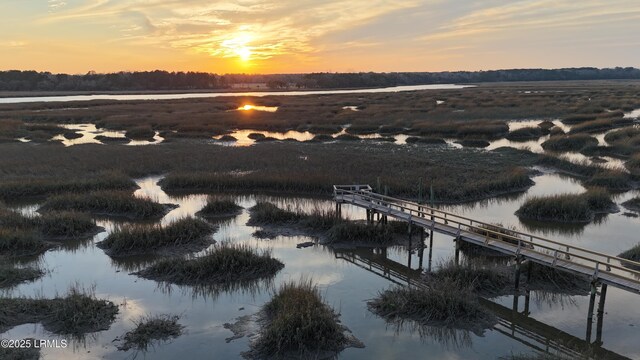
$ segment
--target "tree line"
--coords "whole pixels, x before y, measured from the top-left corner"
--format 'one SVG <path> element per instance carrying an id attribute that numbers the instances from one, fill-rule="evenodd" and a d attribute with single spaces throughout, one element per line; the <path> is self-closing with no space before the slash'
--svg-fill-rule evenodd
<path id="1" fill-rule="evenodd" d="M 425 72 L 400 72 L 378 73 L 371 72 L 349 73 L 272 74 L 267 75 L 253 74 L 228 74 L 222 75 L 200 72 L 174 72 L 160 71 L 122 72 L 101 74 L 93 72 L 81 75 L 55 74 L 48 72 L 24 71 L 13 70 L 0 72 L 0 91 L 117 91 L 225 89 L 237 84 L 261 83 L 272 89 L 300 88 L 311 89 L 377 87 L 453 83 L 572 80 L 636 79 L 640 79 L 640 69 L 630 67 L 602 68 L 583 67 L 579 68 L 545 69 L 516 69 L 481 71 Z"/>

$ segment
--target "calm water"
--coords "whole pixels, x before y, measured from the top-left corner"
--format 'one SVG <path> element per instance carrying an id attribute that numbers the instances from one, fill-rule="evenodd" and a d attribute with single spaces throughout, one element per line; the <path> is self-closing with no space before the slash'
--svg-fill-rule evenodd
<path id="1" fill-rule="evenodd" d="M 213 239 L 245 243 L 273 249 L 273 256 L 285 263 L 285 268 L 275 277 L 272 286 L 302 276 L 311 276 L 319 284 L 326 299 L 341 315 L 341 319 L 367 347 L 363 349 L 347 349 L 338 356 L 345 359 L 415 358 L 417 354 L 428 354 L 429 358 L 458 359 L 492 359 L 512 353 L 532 352 L 535 347 L 546 348 L 545 343 L 564 338 L 575 340 L 585 338 L 588 296 L 577 296 L 549 299 L 533 293 L 529 310 L 531 314 L 528 321 L 512 323 L 505 319 L 482 336 L 459 331 L 439 334 L 433 330 L 422 336 L 408 327 L 400 328 L 388 325 L 367 310 L 366 301 L 391 285 L 397 278 L 385 278 L 385 269 L 393 269 L 390 273 L 415 273 L 418 268 L 430 269 L 454 255 L 453 239 L 437 234 L 433 238 L 433 247 L 422 252 L 395 246 L 375 253 L 370 249 L 342 249 L 338 252 L 320 245 L 298 250 L 295 244 L 311 240 L 306 237 L 278 237 L 272 240 L 256 240 L 251 234 L 257 229 L 246 225 L 249 216 L 246 211 L 237 217 L 221 224 Z M 76 281 L 86 286 L 95 284 L 97 295 L 120 304 L 120 314 L 109 330 L 89 335 L 84 341 L 73 342 L 73 346 L 65 350 L 48 349 L 43 351 L 46 359 L 130 359 L 132 354 L 117 351 L 112 341 L 132 327 L 132 321 L 144 314 L 178 313 L 188 332 L 169 344 L 159 345 L 144 356 L 151 359 L 234 359 L 249 346 L 246 338 L 225 342 L 232 334 L 222 325 L 257 311 L 272 296 L 267 284 L 257 290 L 215 294 L 196 293 L 189 287 L 158 287 L 156 283 L 128 274 L 140 267 L 134 262 L 115 262 L 92 244 L 105 238 L 114 225 L 112 221 L 98 220 L 106 229 L 86 245 L 73 250 L 53 250 L 46 253 L 39 262 L 52 273 L 35 282 L 21 285 L 9 292 L 11 296 L 40 294 L 51 297 Z M 577 229 L 535 229 L 535 233 L 600 251 L 616 254 L 636 244 L 639 219 L 626 217 L 619 213 L 608 215 L 597 224 L 590 224 Z M 630 358 L 640 358 L 640 297 L 609 287 L 603 331 L 604 348 Z M 529 229 L 512 214 L 528 196 L 583 191 L 578 182 L 553 174 L 544 174 L 534 178 L 536 184 L 525 193 L 447 208 L 464 215 L 521 229 Z M 161 219 L 162 224 L 196 212 L 205 204 L 206 194 L 177 197 L 167 195 L 157 186 L 158 176 L 138 180 L 137 196 L 148 196 L 162 203 L 174 203 L 180 205 Z M 236 197 L 236 201 L 247 209 L 260 200 L 272 201 L 281 206 L 291 206 L 309 210 L 319 207 L 333 207 L 331 200 L 251 195 Z M 40 325 L 30 324 L 17 327 L 1 334 L 1 338 L 58 338 L 42 330 Z M 492 307 L 509 314 L 512 308 L 513 295 L 492 299 Z M 343 216 L 362 220 L 365 212 L 344 205 Z M 19 209 L 30 214 L 38 208 L 33 204 Z M 627 192 L 615 200 L 619 203 L 636 194 Z M 524 311 L 523 300 L 520 296 L 518 311 Z M 541 331 L 539 324 L 550 326 Z M 537 326 L 532 333 L 530 322 Z"/>
<path id="2" fill-rule="evenodd" d="M 0 104 L 6 104 L 36 102 L 57 102 L 76 101 L 99 100 L 161 100 L 195 98 L 206 98 L 226 96 L 254 96 L 258 97 L 274 95 L 285 96 L 317 95 L 332 94 L 371 93 L 394 92 L 426 90 L 458 89 L 470 87 L 474 87 L 476 85 L 436 84 L 430 85 L 400 86 L 391 87 L 367 89 L 335 90 L 299 91 L 248 92 L 215 92 L 207 93 L 203 92 L 197 93 L 165 94 L 124 94 L 114 95 L 106 94 L 84 95 L 54 96 L 24 97 L 10 97 L 0 98 Z"/>

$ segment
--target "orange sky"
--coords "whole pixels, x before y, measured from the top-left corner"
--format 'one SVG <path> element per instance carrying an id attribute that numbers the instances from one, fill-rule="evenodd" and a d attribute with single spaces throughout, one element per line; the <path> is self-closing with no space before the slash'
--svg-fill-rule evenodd
<path id="1" fill-rule="evenodd" d="M 352 0 L 346 1 L 324 0 L 242 0 L 228 1 L 196 0 L 185 1 L 173 0 L 3 0 L 0 5 L 0 70 L 21 69 L 74 73 L 164 69 L 203 71 L 221 73 L 289 73 L 323 71 L 426 71 L 496 69 L 500 68 L 592 66 L 640 66 L 640 2 L 636 0 L 614 1 L 573 1 L 555 0 L 508 1 Z"/>

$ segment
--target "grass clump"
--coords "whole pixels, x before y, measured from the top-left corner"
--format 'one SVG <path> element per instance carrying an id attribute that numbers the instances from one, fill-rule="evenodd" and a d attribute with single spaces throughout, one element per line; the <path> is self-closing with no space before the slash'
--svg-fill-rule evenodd
<path id="1" fill-rule="evenodd" d="M 640 243 L 630 249 L 623 252 L 618 255 L 618 257 L 637 262 L 640 262 Z"/>
<path id="2" fill-rule="evenodd" d="M 590 135 L 584 134 L 575 134 L 577 135 L 555 136 L 551 137 L 546 141 L 541 144 L 542 148 L 546 150 L 557 152 L 574 152 L 591 145 L 598 145 L 598 140 Z"/>
<path id="3" fill-rule="evenodd" d="M 570 175 L 582 177 L 590 177 L 598 173 L 599 169 L 596 167 L 589 165 L 585 162 L 579 163 L 572 162 L 566 159 L 548 155 L 541 155 L 537 163 L 538 165 L 553 168 L 559 171 Z"/>
<path id="4" fill-rule="evenodd" d="M 218 140 L 218 141 L 227 142 L 235 142 L 239 140 L 235 137 L 231 135 L 222 135 Z"/>
<path id="5" fill-rule="evenodd" d="M 214 231 L 213 227 L 205 221 L 189 217 L 172 222 L 167 225 L 160 225 L 134 224 L 122 226 L 116 229 L 103 241 L 97 244 L 101 248 L 105 250 L 110 256 L 121 256 L 141 254 L 160 250 L 173 249 L 178 250 L 182 248 L 200 247 L 210 243 L 206 239 L 207 235 Z"/>
<path id="6" fill-rule="evenodd" d="M 271 252 L 267 250 L 260 251 L 247 245 L 224 242 L 201 256 L 187 259 L 176 258 L 161 260 L 150 267 L 137 273 L 145 278 L 173 283 L 180 285 L 223 285 L 234 282 L 251 281 L 273 276 L 285 266 L 278 260 L 271 257 Z"/>
<path id="7" fill-rule="evenodd" d="M 431 288 L 396 287 L 382 292 L 374 299 L 367 303 L 370 310 L 377 315 L 382 317 L 391 322 L 399 322 L 405 320 L 412 320 L 421 325 L 442 326 L 453 328 L 470 329 L 491 327 L 496 321 L 495 316 L 481 306 L 476 297 L 469 289 L 461 288 L 459 284 L 449 279 L 435 283 Z"/>
<path id="8" fill-rule="evenodd" d="M 213 197 L 208 197 L 207 202 L 203 208 L 197 214 L 206 217 L 220 217 L 237 215 L 241 211 L 242 207 L 238 205 L 232 200 L 217 199 Z"/>
<path id="9" fill-rule="evenodd" d="M 605 188 L 611 191 L 623 191 L 630 190 L 633 186 L 630 176 L 626 173 L 622 171 L 616 170 L 608 170 L 606 171 L 600 171 L 595 174 L 590 178 L 583 182 L 584 185 L 590 187 L 598 187 Z"/>
<path id="10" fill-rule="evenodd" d="M 180 336 L 183 332 L 184 326 L 178 323 L 179 316 L 175 315 L 162 314 L 155 316 L 148 315 L 140 318 L 134 322 L 135 326 L 133 330 L 126 332 L 121 338 L 115 339 L 123 344 L 117 346 L 118 350 L 123 351 L 128 351 L 132 349 L 139 351 L 145 351 L 154 344 L 160 342 L 167 342 Z"/>
<path id="11" fill-rule="evenodd" d="M 571 128 L 570 133 L 599 132 L 605 131 L 616 127 L 620 127 L 628 125 L 633 123 L 633 119 L 600 118 L 595 120 L 589 121 L 575 125 Z"/>
<path id="12" fill-rule="evenodd" d="M 42 269 L 35 267 L 15 267 L 8 265 L 4 264 L 0 266 L 0 288 L 8 288 L 13 287 L 19 284 L 24 282 L 33 281 L 39 278 L 44 275 L 44 271 Z"/>
<path id="13" fill-rule="evenodd" d="M 71 287 L 64 296 L 57 296 L 53 299 L 31 298 L 0 298 L 0 331 L 3 332 L 13 327 L 24 324 L 41 322 L 46 330 L 61 335 L 81 336 L 84 334 L 108 329 L 118 313 L 118 307 L 110 301 L 97 299 L 93 288 L 86 290 L 76 285 Z"/>
<path id="14" fill-rule="evenodd" d="M 490 144 L 487 140 L 481 139 L 463 139 L 455 142 L 465 147 L 470 147 L 483 148 L 489 146 Z"/>
<path id="15" fill-rule="evenodd" d="M 559 292 L 569 294 L 583 294 L 587 292 L 589 288 L 589 282 L 586 278 L 547 266 L 534 263 L 530 263 L 530 275 L 527 281 L 527 287 L 530 289 L 537 289 L 545 291 Z"/>
<path id="16" fill-rule="evenodd" d="M 125 136 L 130 139 L 137 140 L 152 140 L 155 135 L 155 131 L 149 126 L 138 126 L 127 130 L 125 133 Z"/>
<path id="17" fill-rule="evenodd" d="M 306 232 L 317 232 L 326 231 L 337 225 L 341 224 L 344 221 L 337 217 L 334 211 L 328 211 L 318 208 L 315 209 L 308 214 L 300 210 L 286 209 L 281 209 L 272 203 L 264 202 L 258 202 L 255 206 L 251 208 L 251 218 L 248 225 L 284 227 L 292 228 Z"/>
<path id="18" fill-rule="evenodd" d="M 121 216 L 133 219 L 138 219 L 155 218 L 160 217 L 167 212 L 167 206 L 162 204 L 157 203 L 149 199 L 138 198 L 127 192 L 117 191 L 101 191 L 85 194 L 63 194 L 50 197 L 43 205 L 40 210 L 43 211 L 56 211 L 68 209 L 77 211 L 88 212 L 100 215 Z"/>
<path id="19" fill-rule="evenodd" d="M 610 195 L 605 191 L 601 189 L 593 189 L 581 194 L 569 194 L 555 195 L 543 197 L 532 197 L 526 200 L 522 206 L 516 212 L 517 217 L 524 219 L 540 221 L 561 222 L 590 222 L 596 213 L 603 213 L 615 211 L 615 204 L 611 200 Z"/>
<path id="20" fill-rule="evenodd" d="M 284 224 L 289 223 L 291 224 L 299 221 L 303 218 L 303 214 L 279 208 L 275 204 L 267 202 L 257 202 L 256 205 L 251 208 L 251 221 L 257 224 Z"/>
<path id="21" fill-rule="evenodd" d="M 445 140 L 441 138 L 429 137 L 415 137 L 411 136 L 406 139 L 406 143 L 409 144 L 416 144 L 437 145 L 446 145 L 446 141 Z"/>
<path id="22" fill-rule="evenodd" d="M 633 126 L 627 127 L 610 132 L 605 135 L 604 139 L 607 143 L 612 144 L 629 141 L 633 139 L 640 139 L 640 128 Z"/>
<path id="23" fill-rule="evenodd" d="M 496 266 L 484 265 L 479 262 L 469 262 L 466 264 L 457 265 L 452 261 L 448 261 L 441 265 L 437 270 L 426 275 L 426 279 L 429 284 L 436 284 L 441 282 L 458 284 L 461 288 L 468 289 L 477 294 L 495 296 L 505 294 L 506 290 L 510 289 L 513 280 L 509 274 Z"/>
<path id="24" fill-rule="evenodd" d="M 283 284 L 269 302 L 263 306 L 261 314 L 263 324 L 258 339 L 251 344 L 250 358 L 284 358 L 294 356 L 298 358 L 318 358 L 322 354 L 331 353 L 336 354 L 349 345 L 349 340 L 345 333 L 346 329 L 341 325 L 337 315 L 323 300 L 319 290 L 310 280 L 301 280 Z"/>
<path id="25" fill-rule="evenodd" d="M 44 241 L 42 236 L 39 232 L 31 230 L 12 230 L 4 228 L 0 228 L 0 255 L 9 256 L 24 256 L 40 254 L 50 248 L 50 245 Z"/>
<path id="26" fill-rule="evenodd" d="M 523 141 L 537 139 L 549 133 L 548 129 L 538 126 L 534 126 L 530 127 L 525 127 L 514 130 L 508 133 L 506 137 L 508 140 L 517 141 Z"/>
<path id="27" fill-rule="evenodd" d="M 41 355 L 40 352 L 40 348 L 30 346 L 28 347 L 18 348 L 0 347 L 0 359 L 7 360 L 39 360 Z M 36 339 L 31 339 L 32 346 L 35 340 Z"/>
<path id="28" fill-rule="evenodd" d="M 631 211 L 640 212 L 640 197 L 636 197 L 622 203 L 623 206 Z"/>
<path id="29" fill-rule="evenodd" d="M 89 215 L 82 213 L 66 211 L 54 212 L 48 213 L 34 219 L 39 225 L 41 232 L 48 238 L 68 238 L 83 237 L 96 232 L 98 228 L 94 220 Z"/>
<path id="30" fill-rule="evenodd" d="M 40 216 L 27 216 L 5 209 L 0 209 L 0 224 L 3 228 L 15 230 L 28 231 L 33 231 L 37 232 L 48 239 L 83 237 L 94 233 L 98 229 L 94 221 L 88 215 L 81 213 L 67 211 L 46 213 Z"/>

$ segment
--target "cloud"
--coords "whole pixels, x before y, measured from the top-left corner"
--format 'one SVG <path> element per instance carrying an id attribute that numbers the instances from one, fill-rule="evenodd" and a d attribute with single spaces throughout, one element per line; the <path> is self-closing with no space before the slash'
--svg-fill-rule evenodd
<path id="1" fill-rule="evenodd" d="M 3 42 L 0 42 L 0 47 L 17 48 L 22 48 L 28 45 L 28 43 L 23 41 L 7 41 Z"/>
<path id="2" fill-rule="evenodd" d="M 312 0 L 266 1 L 247 0 L 235 1 L 209 1 L 197 0 L 186 2 L 171 0 L 149 0 L 142 2 L 107 0 L 93 5 L 87 4 L 48 16 L 41 21 L 48 23 L 79 21 L 107 23 L 119 29 L 121 33 L 115 41 L 174 48 L 209 54 L 216 57 L 237 57 L 237 46 L 249 47 L 254 59 L 263 60 L 282 55 L 306 56 L 317 50 L 312 44 L 314 40 L 330 32 L 344 30 L 368 22 L 387 13 L 417 5 L 418 1 L 391 2 L 383 0 L 355 0 L 347 2 L 336 0 L 316 1 Z"/>
<path id="3" fill-rule="evenodd" d="M 43 54 L 40 42 L 58 48 L 69 46 L 77 50 L 76 57 L 102 64 L 110 70 L 119 70 L 122 66 L 215 71 L 245 71 L 247 67 L 256 72 L 373 70 L 380 71 L 465 69 L 592 64 L 638 66 L 639 53 L 637 36 L 640 19 L 640 3 L 636 0 L 485 0 L 481 1 L 453 0 L 191 0 L 73 0 L 15 1 L 8 5 L 0 1 L 0 27 L 5 39 L 19 39 L 30 44 L 14 45 L 17 50 L 0 61 L 5 67 L 23 63 L 19 57 L 29 58 L 29 52 Z M 60 63 L 69 58 L 69 68 L 74 65 L 70 54 L 57 53 Z M 250 61 L 237 61 L 250 53 Z"/>
<path id="4" fill-rule="evenodd" d="M 48 6 L 50 10 L 54 11 L 66 6 L 67 4 L 67 2 L 62 0 L 48 0 Z"/>
<path id="5" fill-rule="evenodd" d="M 522 1 L 510 2 L 482 8 L 453 20 L 436 31 L 425 35 L 421 39 L 425 41 L 436 41 L 443 40 L 450 41 L 460 39 L 467 41 L 471 39 L 494 39 L 502 36 L 511 37 L 527 38 L 533 35 L 533 31 L 545 32 L 552 31 L 554 36 L 560 37 L 569 32 L 580 30 L 592 30 L 596 27 L 624 23 L 634 27 L 640 19 L 640 3 L 633 1 L 602 1 L 585 0 L 580 2 L 565 0 L 539 0 L 535 1 Z M 620 6 L 615 6 L 615 2 Z"/>

